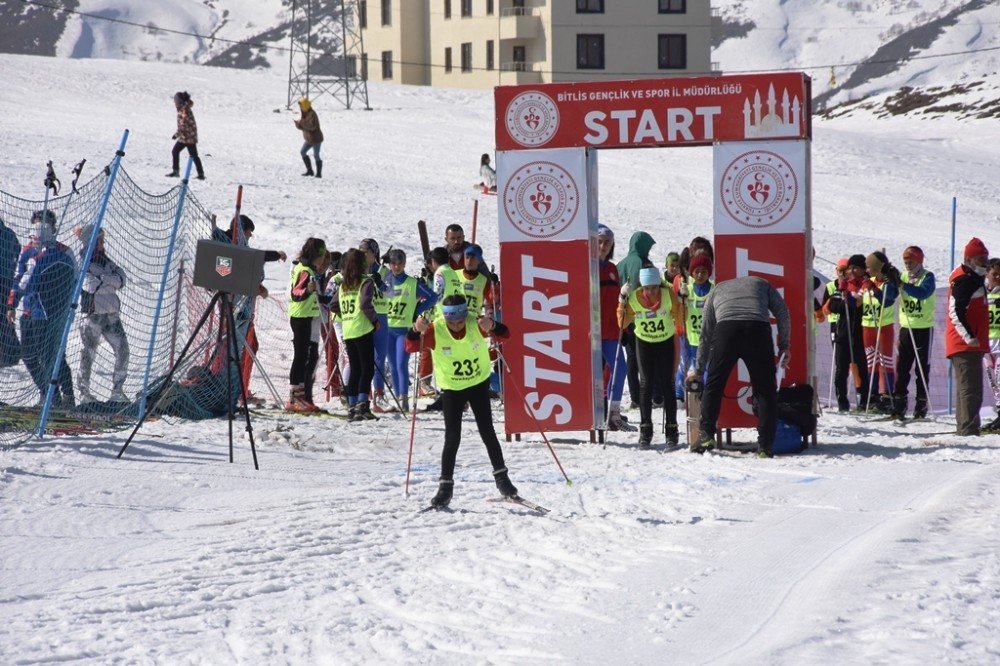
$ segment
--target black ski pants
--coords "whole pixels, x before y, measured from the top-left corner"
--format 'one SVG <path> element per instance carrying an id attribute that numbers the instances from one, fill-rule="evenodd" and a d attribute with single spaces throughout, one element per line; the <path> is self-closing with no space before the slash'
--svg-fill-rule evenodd
<path id="1" fill-rule="evenodd" d="M 854 336 L 854 340 L 840 339 L 836 341 L 834 349 L 835 372 L 834 377 L 834 384 L 839 406 L 850 409 L 851 401 L 848 395 L 848 380 L 852 372 L 851 366 L 853 357 L 854 370 L 857 374 L 856 390 L 858 407 L 864 408 L 867 404 L 869 379 L 867 362 L 864 351 L 864 345 L 859 336 Z M 854 343 L 853 352 L 850 342 Z"/>
<path id="2" fill-rule="evenodd" d="M 916 376 L 916 400 L 926 403 L 927 399 L 925 380 L 929 382 L 930 375 L 929 354 L 933 338 L 933 328 L 906 329 L 901 327 L 898 334 L 897 361 L 896 372 L 895 395 L 905 400 L 908 394 L 908 386 L 913 369 Z M 919 363 L 919 368 L 914 369 L 914 363 Z M 913 335 L 912 341 L 910 335 L 911 330 Z"/>
<path id="3" fill-rule="evenodd" d="M 653 343 L 636 338 L 637 361 L 640 387 L 639 394 L 640 423 L 644 425 L 652 425 L 652 400 L 656 386 L 670 386 L 674 365 L 674 337 L 665 341 Z M 671 394 L 663 398 L 664 424 L 676 425 L 676 415 L 677 403 L 675 397 Z"/>
<path id="4" fill-rule="evenodd" d="M 179 174 L 179 160 L 181 151 L 185 148 L 188 150 L 188 154 L 193 158 L 194 164 L 198 177 L 204 178 L 204 170 L 198 152 L 196 144 L 190 144 L 182 143 L 177 141 L 172 150 L 172 171 Z"/>
<path id="5" fill-rule="evenodd" d="M 739 359 L 744 362 L 749 372 L 750 380 L 758 411 L 758 441 L 762 449 L 770 450 L 776 431 L 776 408 L 777 396 L 775 354 L 770 323 L 757 321 L 721 321 L 713 328 L 711 341 L 702 339 L 701 344 L 711 343 L 706 382 L 701 403 L 701 429 L 705 434 L 714 435 L 725 387 L 731 372 Z"/>
<path id="6" fill-rule="evenodd" d="M 344 341 L 348 356 L 350 369 L 346 389 L 347 397 L 356 397 L 361 394 L 369 394 L 375 370 L 374 353 L 374 331 L 370 331 L 364 335 Z"/>
<path id="7" fill-rule="evenodd" d="M 452 480 L 462 432 L 462 420 L 465 404 L 468 403 L 474 415 L 479 433 L 486 447 L 489 458 L 494 471 L 503 469 L 505 465 L 502 450 L 494 428 L 489 391 L 489 379 L 472 387 L 459 390 L 443 390 L 441 394 L 445 433 L 445 440 L 442 452 L 441 479 Z"/>
<path id="8" fill-rule="evenodd" d="M 289 321 L 293 336 L 293 358 L 289 374 L 289 385 L 301 385 L 305 386 L 305 395 L 307 399 L 312 400 L 313 396 L 312 392 L 318 360 L 318 340 L 314 334 L 314 330 L 317 322 L 315 317 L 291 317 Z"/>

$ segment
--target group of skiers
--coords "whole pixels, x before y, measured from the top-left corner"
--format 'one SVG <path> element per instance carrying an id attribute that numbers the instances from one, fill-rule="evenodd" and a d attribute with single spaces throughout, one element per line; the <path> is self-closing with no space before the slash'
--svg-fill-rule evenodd
<path id="1" fill-rule="evenodd" d="M 406 253 L 394 248 L 381 255 L 377 240 L 367 237 L 345 252 L 329 251 L 324 239 L 308 238 L 295 259 L 291 273 L 289 315 L 293 338 L 293 360 L 289 375 L 290 389 L 286 409 L 298 412 L 317 412 L 313 392 L 320 342 L 326 342 L 328 354 L 341 345 L 346 349 L 347 363 L 334 367 L 326 382 L 329 386 L 339 375 L 350 422 L 378 419 L 374 412 L 409 411 L 409 354 L 420 353 L 423 377 L 414 383 L 430 394 L 430 367 L 433 371 L 445 424 L 445 440 L 439 489 L 431 505 L 442 509 L 452 500 L 454 465 L 461 437 L 461 421 L 466 404 L 471 408 L 492 464 L 495 481 L 502 497 L 517 497 L 517 490 L 510 480 L 493 422 L 490 402 L 492 366 L 489 338 L 504 339 L 510 332 L 494 315 L 492 274 L 486 269 L 481 247 L 465 241 L 463 228 L 453 224 L 446 229 L 446 245 L 430 251 L 420 278 L 406 274 Z"/>
<path id="2" fill-rule="evenodd" d="M 825 285 L 823 297 L 816 307 L 817 321 L 828 320 L 834 353 L 833 381 L 839 411 L 846 412 L 853 407 L 848 391 L 848 377 L 854 380 L 857 410 L 882 412 L 897 420 L 906 418 L 911 378 L 916 386 L 912 417 L 925 418 L 928 414 L 928 385 L 930 378 L 930 352 L 935 327 L 936 283 L 934 274 L 923 266 L 924 254 L 919 246 L 908 246 L 902 253 L 903 272 L 896 268 L 882 250 L 839 259 L 836 278 Z M 956 372 L 956 433 L 970 437 L 985 432 L 1000 432 L 1000 418 L 981 428 L 980 417 L 984 364 L 1000 410 L 1000 391 L 994 366 L 1000 340 L 1000 260 L 989 260 L 988 250 L 979 238 L 972 238 L 964 248 L 962 263 L 949 275 L 945 351 Z M 894 340 L 898 311 L 899 341 Z"/>

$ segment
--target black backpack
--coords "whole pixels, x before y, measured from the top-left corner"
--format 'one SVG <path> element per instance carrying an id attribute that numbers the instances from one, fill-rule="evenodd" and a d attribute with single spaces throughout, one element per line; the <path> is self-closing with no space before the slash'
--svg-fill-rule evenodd
<path id="1" fill-rule="evenodd" d="M 811 436 L 815 430 L 817 423 L 817 416 L 813 413 L 814 395 L 814 388 L 810 383 L 780 388 L 777 393 L 777 418 L 795 424 L 799 429 L 803 437 Z"/>
<path id="2" fill-rule="evenodd" d="M 815 430 L 817 423 L 817 416 L 813 413 L 814 389 L 810 384 L 804 384 L 780 388 L 777 392 L 776 409 L 776 418 L 797 425 L 803 437 L 810 437 Z M 758 415 L 757 402 L 755 395 L 752 402 L 754 416 Z"/>

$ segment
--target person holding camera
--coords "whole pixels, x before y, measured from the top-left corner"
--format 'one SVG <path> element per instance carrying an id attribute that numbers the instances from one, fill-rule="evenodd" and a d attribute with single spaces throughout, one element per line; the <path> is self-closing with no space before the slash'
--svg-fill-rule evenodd
<path id="1" fill-rule="evenodd" d="M 748 369 L 754 398 L 758 407 L 758 429 L 759 455 L 770 459 L 777 425 L 777 388 L 774 359 L 775 355 L 770 322 L 771 314 L 777 319 L 778 351 L 783 367 L 788 367 L 791 325 L 787 307 L 782 297 L 770 283 L 758 276 L 747 276 L 718 283 L 709 295 L 704 307 L 696 366 L 686 377 L 689 388 L 700 383 L 707 367 L 708 371 L 701 401 L 700 431 L 696 440 L 690 447 L 691 452 L 702 453 L 715 447 L 716 426 L 724 389 L 733 368 L 740 359 Z"/>

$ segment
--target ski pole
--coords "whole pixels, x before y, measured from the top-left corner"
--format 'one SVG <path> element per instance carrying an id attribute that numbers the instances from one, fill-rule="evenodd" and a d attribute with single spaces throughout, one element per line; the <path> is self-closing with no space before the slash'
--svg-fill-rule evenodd
<path id="1" fill-rule="evenodd" d="M 558 468 L 566 480 L 567 485 L 572 485 L 572 482 L 567 475 L 558 458 L 538 419 L 531 409 L 523 392 L 516 382 L 512 377 L 511 382 L 521 397 L 526 410 L 530 414 L 536 425 L 539 433 L 545 442 Z M 508 375 L 512 375 L 512 372 L 503 354 L 498 349 L 497 354 L 503 365 Z"/>
<path id="2" fill-rule="evenodd" d="M 931 406 L 929 388 L 925 373 L 918 349 L 916 344 L 914 335 L 911 327 L 907 327 L 912 347 L 914 351 L 915 358 L 915 362 L 917 366 L 919 377 L 923 384 L 927 404 L 928 412 L 933 411 Z M 997 392 L 996 381 L 992 382 L 995 396 Z M 928 345 L 927 354 L 930 351 Z"/>
<path id="3" fill-rule="evenodd" d="M 617 369 L 619 361 L 619 356 L 623 354 L 622 346 L 623 330 L 620 326 L 618 339 L 616 344 L 614 361 L 612 365 L 612 372 L 609 378 L 609 384 L 607 388 L 607 400 L 609 407 L 605 415 L 604 424 L 604 430 L 608 429 L 610 418 L 610 403 L 613 399 L 613 395 Z"/>
<path id="4" fill-rule="evenodd" d="M 417 413 L 417 405 L 419 384 L 419 380 L 414 382 L 413 398 L 411 408 L 411 421 L 410 438 L 408 452 L 405 482 L 404 483 L 404 496 L 408 498 L 408 486 L 412 465 L 412 458 L 414 446 L 415 434 L 415 425 Z M 414 358 L 414 375 L 416 378 L 419 374 L 419 358 L 423 351 L 423 346 L 424 338 L 421 334 L 418 353 Z"/>
<path id="5" fill-rule="evenodd" d="M 880 376 L 884 377 L 884 371 L 882 363 L 880 359 L 880 342 L 882 330 L 881 321 L 882 313 L 884 309 L 887 291 L 883 282 L 881 302 L 877 313 L 873 313 L 873 318 L 876 325 L 876 333 L 875 344 L 872 355 L 872 362 L 869 367 L 869 387 L 865 415 L 867 416 L 869 412 L 876 368 Z M 888 381 L 886 377 L 886 386 L 888 389 Z"/>
<path id="6" fill-rule="evenodd" d="M 405 413 L 401 403 L 392 389 L 391 382 L 387 380 L 383 370 L 378 363 L 374 364 L 376 370 L 381 378 L 386 389 L 396 405 L 400 413 Z"/>

